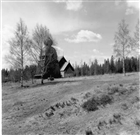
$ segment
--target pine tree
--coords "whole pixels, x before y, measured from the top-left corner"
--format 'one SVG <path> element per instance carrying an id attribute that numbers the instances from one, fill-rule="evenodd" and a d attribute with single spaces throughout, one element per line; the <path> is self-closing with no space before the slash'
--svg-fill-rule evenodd
<path id="1" fill-rule="evenodd" d="M 114 73 L 115 71 L 114 58 L 115 57 L 111 56 L 110 65 L 110 69 L 111 73 Z"/>

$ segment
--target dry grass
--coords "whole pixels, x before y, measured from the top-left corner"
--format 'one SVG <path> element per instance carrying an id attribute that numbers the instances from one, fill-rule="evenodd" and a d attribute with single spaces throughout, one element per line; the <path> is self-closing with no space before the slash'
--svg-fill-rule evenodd
<path id="1" fill-rule="evenodd" d="M 45 80 L 45 84 L 42 86 L 39 81 L 33 84 L 28 83 L 29 88 L 20 88 L 17 82 L 16 84 L 4 84 L 2 88 L 2 121 L 3 135 L 26 135 L 38 135 L 40 134 L 45 135 L 66 134 L 70 134 L 77 135 L 75 134 L 92 135 L 98 134 L 101 135 L 114 135 L 124 133 L 128 133 L 134 135 L 140 133 L 139 123 L 139 106 L 140 98 L 138 97 L 139 93 L 139 85 L 138 87 L 139 78 L 138 73 L 134 73 L 129 76 L 124 76 L 120 74 L 114 75 L 105 75 L 86 77 L 73 78 L 57 79 L 52 82 Z M 125 131 L 128 130 L 129 132 Z"/>

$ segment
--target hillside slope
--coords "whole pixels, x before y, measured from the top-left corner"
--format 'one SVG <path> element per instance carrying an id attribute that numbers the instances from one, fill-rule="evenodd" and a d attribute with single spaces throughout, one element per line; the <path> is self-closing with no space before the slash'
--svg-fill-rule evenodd
<path id="1" fill-rule="evenodd" d="M 140 134 L 140 116 L 139 111 L 140 107 L 139 86 L 139 77 L 138 73 L 131 73 L 124 77 L 124 76 L 120 74 L 114 75 L 104 75 L 88 77 L 71 78 L 61 79 L 57 79 L 53 82 L 46 82 L 43 86 L 38 84 L 35 86 L 31 86 L 27 88 L 21 88 L 16 85 L 4 84 L 2 90 L 2 121 L 3 135 L 39 135 L 62 134 L 97 135 L 136 135 Z M 96 104 L 95 109 L 93 108 L 95 104 L 93 104 L 97 101 L 93 102 L 93 97 L 98 100 L 98 104 Z M 101 98 L 109 96 L 111 100 L 110 101 L 105 98 Z M 86 104 L 85 106 L 82 104 Z"/>

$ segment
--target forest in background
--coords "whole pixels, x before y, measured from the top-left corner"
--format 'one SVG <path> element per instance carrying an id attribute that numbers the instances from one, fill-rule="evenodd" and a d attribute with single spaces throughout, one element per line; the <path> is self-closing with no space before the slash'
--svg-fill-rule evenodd
<path id="1" fill-rule="evenodd" d="M 85 62 L 80 66 L 75 64 L 74 67 L 75 72 L 74 70 L 73 76 L 77 77 L 82 76 L 86 76 L 99 75 L 117 73 L 123 73 L 122 61 L 119 57 L 116 61 L 112 55 L 110 59 L 105 59 L 104 62 L 105 63 L 99 64 L 97 59 L 93 60 L 90 65 Z M 20 77 L 21 72 L 20 69 L 15 69 L 17 70 L 12 69 L 8 70 L 6 69 L 2 69 L 2 82 L 8 82 L 6 81 L 16 82 L 20 82 Z M 139 72 L 139 58 L 135 57 L 126 57 L 125 60 L 125 70 L 127 73 L 132 72 Z M 37 70 L 37 66 L 35 65 L 29 65 L 31 66 L 26 65 L 23 72 L 23 79 L 27 81 L 32 79 L 33 82 L 33 80 Z"/>

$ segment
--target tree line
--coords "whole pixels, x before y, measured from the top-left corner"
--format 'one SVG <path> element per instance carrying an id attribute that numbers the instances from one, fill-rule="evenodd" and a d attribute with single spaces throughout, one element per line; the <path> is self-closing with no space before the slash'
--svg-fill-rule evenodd
<path id="1" fill-rule="evenodd" d="M 21 69 L 20 68 L 16 69 L 12 69 L 12 67 L 10 70 L 6 69 L 2 69 L 2 82 L 20 82 L 21 80 Z M 23 80 L 25 81 L 32 80 L 32 83 L 34 83 L 34 76 L 36 73 L 37 69 L 37 65 L 29 65 L 31 66 L 26 65 L 23 71 Z"/>
<path id="2" fill-rule="evenodd" d="M 99 64 L 97 59 L 96 58 L 93 62 L 92 61 L 90 65 L 84 62 L 81 66 L 76 65 L 75 68 L 74 76 L 82 76 L 99 75 L 108 74 L 115 73 L 113 74 L 119 73 L 123 73 L 123 60 L 119 58 L 115 60 L 113 56 L 112 55 L 110 59 L 105 59 L 103 63 L 101 64 Z M 127 57 L 124 59 L 125 67 L 125 71 L 128 72 L 139 72 L 139 58 L 137 57 Z"/>
<path id="3" fill-rule="evenodd" d="M 97 59 L 93 60 L 90 65 L 85 62 L 80 66 L 79 65 L 75 65 L 74 70 L 73 76 L 79 77 L 80 76 L 88 76 L 97 75 L 110 74 L 115 73 L 113 74 L 119 73 L 123 73 L 123 62 L 120 58 L 115 60 L 115 59 L 112 55 L 110 59 L 105 59 L 103 63 L 101 64 L 99 64 Z M 12 69 L 8 70 L 6 69 L 2 69 L 2 81 L 5 82 L 9 81 L 14 82 L 20 82 L 20 79 L 21 73 L 20 69 L 15 69 L 17 70 Z M 132 72 L 139 72 L 139 58 L 137 57 L 126 57 L 124 61 L 125 61 L 125 70 L 127 73 Z M 28 81 L 28 80 L 32 80 L 32 84 L 34 82 L 33 80 L 38 68 L 37 69 L 37 65 L 32 65 L 28 66 L 26 65 L 23 71 L 23 80 Z"/>

